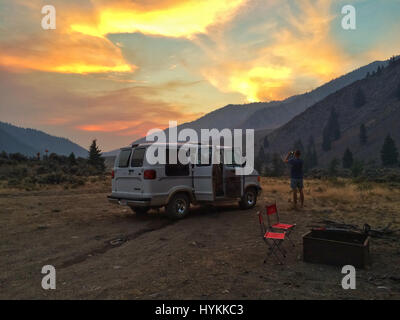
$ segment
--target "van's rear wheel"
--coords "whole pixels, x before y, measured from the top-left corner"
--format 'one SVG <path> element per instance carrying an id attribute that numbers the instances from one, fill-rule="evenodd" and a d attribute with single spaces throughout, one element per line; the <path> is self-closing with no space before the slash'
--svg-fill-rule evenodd
<path id="1" fill-rule="evenodd" d="M 146 215 L 150 208 L 148 207 L 131 207 L 132 211 L 136 213 L 138 215 Z"/>
<path id="2" fill-rule="evenodd" d="M 252 208 L 256 205 L 257 199 L 257 192 L 255 188 L 249 188 L 247 189 L 246 189 L 244 194 L 242 198 L 239 202 L 239 205 L 241 209 L 248 209 Z"/>
<path id="3" fill-rule="evenodd" d="M 184 193 L 180 193 L 175 195 L 174 195 L 167 205 L 166 208 L 167 215 L 172 219 L 181 219 L 185 217 L 189 211 L 190 203 L 189 197 L 185 194 Z"/>

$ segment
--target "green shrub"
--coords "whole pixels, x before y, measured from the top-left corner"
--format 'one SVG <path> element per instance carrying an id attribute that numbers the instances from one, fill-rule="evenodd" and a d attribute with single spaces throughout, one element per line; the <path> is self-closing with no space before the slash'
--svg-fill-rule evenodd
<path id="1" fill-rule="evenodd" d="M 373 189 L 373 185 L 371 183 L 367 182 L 361 182 L 356 185 L 356 189 L 361 192 L 365 192 L 370 191 Z"/>
<path id="2" fill-rule="evenodd" d="M 328 181 L 331 186 L 337 188 L 342 188 L 346 186 L 346 181 L 342 179 L 338 179 L 337 177 L 328 177 L 327 181 Z"/>
<path id="3" fill-rule="evenodd" d="M 19 185 L 20 184 L 20 180 L 16 179 L 9 179 L 8 182 L 8 186 L 13 187 L 15 187 Z"/>
<path id="4" fill-rule="evenodd" d="M 51 173 L 42 175 L 38 177 L 38 183 L 41 184 L 58 184 L 69 181 L 68 180 L 68 177 L 65 175 L 59 172 L 54 172 L 56 173 Z"/>

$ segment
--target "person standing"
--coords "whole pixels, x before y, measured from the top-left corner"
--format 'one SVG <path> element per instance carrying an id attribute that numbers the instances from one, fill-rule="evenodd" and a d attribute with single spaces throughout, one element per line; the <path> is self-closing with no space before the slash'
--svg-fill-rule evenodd
<path id="1" fill-rule="evenodd" d="M 301 153 L 298 149 L 294 152 L 289 152 L 285 158 L 284 162 L 289 164 L 291 167 L 290 176 L 291 180 L 290 185 L 293 192 L 293 197 L 294 209 L 297 209 L 297 190 L 300 194 L 300 201 L 301 209 L 304 205 L 304 201 L 303 182 L 303 160 L 299 157 L 301 157 Z"/>

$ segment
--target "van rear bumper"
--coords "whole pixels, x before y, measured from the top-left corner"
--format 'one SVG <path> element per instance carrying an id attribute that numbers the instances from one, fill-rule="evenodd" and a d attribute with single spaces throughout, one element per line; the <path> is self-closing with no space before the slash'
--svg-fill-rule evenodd
<path id="1" fill-rule="evenodd" d="M 118 204 L 122 204 L 134 207 L 145 207 L 150 206 L 151 202 L 150 199 L 127 199 L 110 196 L 107 196 L 109 202 L 111 203 Z"/>

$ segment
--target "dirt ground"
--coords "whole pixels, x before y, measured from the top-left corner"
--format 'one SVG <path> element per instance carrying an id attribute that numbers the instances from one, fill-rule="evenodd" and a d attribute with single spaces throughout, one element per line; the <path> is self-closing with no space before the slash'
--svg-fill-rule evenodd
<path id="1" fill-rule="evenodd" d="M 244 211 L 239 210 L 236 204 L 213 207 L 193 207 L 190 214 L 183 220 L 174 222 L 169 220 L 160 212 L 153 210 L 148 216 L 138 217 L 127 207 L 109 204 L 106 199 L 110 181 L 90 184 L 80 188 L 65 190 L 61 187 L 28 192 L 8 189 L 0 189 L 0 299 L 400 299 L 400 241 L 372 238 L 370 247 L 373 264 L 365 270 L 357 270 L 356 290 L 343 290 L 341 286 L 342 273 L 339 267 L 306 263 L 302 261 L 302 235 L 321 220 L 326 219 L 361 225 L 367 223 L 376 228 L 392 223 L 391 228 L 400 229 L 400 190 L 377 186 L 355 186 L 349 182 L 305 181 L 306 207 L 300 211 L 291 210 L 290 192 L 287 180 L 262 178 L 263 193 L 255 209 Z M 276 199 L 282 222 L 297 223 L 293 238 L 297 246 L 293 249 L 287 244 L 288 255 L 283 266 L 278 265 L 272 260 L 263 263 L 268 248 L 261 238 L 256 212 Z M 48 264 L 54 265 L 57 272 L 57 290 L 43 290 L 41 268 Z"/>

